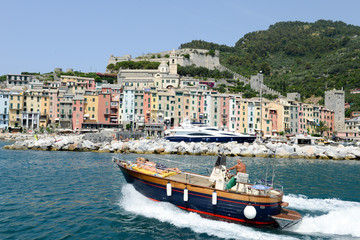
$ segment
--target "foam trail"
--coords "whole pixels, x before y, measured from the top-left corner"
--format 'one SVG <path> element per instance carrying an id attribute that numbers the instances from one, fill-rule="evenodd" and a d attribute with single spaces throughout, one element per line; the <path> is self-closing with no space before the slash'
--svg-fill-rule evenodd
<path id="1" fill-rule="evenodd" d="M 294 209 L 312 211 L 317 211 L 326 212 L 335 211 L 340 209 L 356 207 L 360 208 L 360 203 L 358 202 L 344 201 L 337 199 L 310 199 L 307 197 L 303 195 L 286 195 L 283 199 L 284 201 L 289 202 L 290 208 Z"/>
<path id="2" fill-rule="evenodd" d="M 310 199 L 305 196 L 288 195 L 284 197 L 284 201 L 289 202 L 291 208 L 313 212 L 317 211 L 324 212 L 324 214 L 319 216 L 310 216 L 310 214 L 304 216 L 302 222 L 291 229 L 294 232 L 306 234 L 312 233 L 313 234 L 327 234 L 325 235 L 333 234 L 336 236 L 343 236 L 360 237 L 359 217 L 360 215 L 360 202 L 343 201 L 338 199 Z"/>
<path id="3" fill-rule="evenodd" d="M 353 207 L 351 208 L 339 208 L 341 209 L 331 211 L 327 214 L 315 217 L 307 216 L 304 217 L 301 223 L 293 228 L 293 231 L 299 233 L 304 233 L 308 234 L 311 233 L 330 234 L 346 236 L 350 236 L 358 238 L 360 237 L 359 217 L 360 211 L 360 207 Z"/>
<path id="4" fill-rule="evenodd" d="M 163 222 L 168 222 L 180 228 L 189 228 L 198 233 L 205 233 L 212 236 L 228 239 L 292 239 L 288 236 L 281 236 L 274 234 L 267 233 L 248 227 L 241 225 L 206 219 L 195 213 L 186 212 L 168 203 L 162 202 L 155 202 L 146 198 L 135 190 L 131 185 L 127 184 L 122 189 L 122 197 L 119 204 L 127 211 L 150 218 L 154 218 Z"/>

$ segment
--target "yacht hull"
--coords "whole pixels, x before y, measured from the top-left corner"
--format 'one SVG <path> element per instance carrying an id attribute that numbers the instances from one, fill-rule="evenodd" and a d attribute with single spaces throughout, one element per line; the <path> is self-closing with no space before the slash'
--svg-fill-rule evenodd
<path id="1" fill-rule="evenodd" d="M 223 137 L 197 137 L 179 136 L 168 136 L 164 138 L 172 142 L 182 142 L 180 141 L 189 142 L 230 142 L 235 141 L 239 143 L 242 143 L 246 142 L 251 143 L 255 141 L 257 137 L 253 136 L 247 136 Z"/>

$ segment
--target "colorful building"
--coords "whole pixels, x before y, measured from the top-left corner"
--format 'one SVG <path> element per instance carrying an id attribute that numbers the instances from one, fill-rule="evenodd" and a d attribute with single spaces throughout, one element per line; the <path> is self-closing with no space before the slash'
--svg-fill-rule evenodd
<path id="1" fill-rule="evenodd" d="M 8 89 L 0 89 L 0 129 L 8 129 L 9 123 L 9 102 L 10 90 Z"/>

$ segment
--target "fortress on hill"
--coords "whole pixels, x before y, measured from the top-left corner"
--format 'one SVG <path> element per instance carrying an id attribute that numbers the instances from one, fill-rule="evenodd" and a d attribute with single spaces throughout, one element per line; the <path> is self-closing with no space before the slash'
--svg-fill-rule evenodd
<path id="1" fill-rule="evenodd" d="M 164 62 L 162 61 L 168 62 L 171 54 L 175 53 L 177 57 L 177 63 L 181 66 L 190 66 L 194 64 L 199 67 L 205 67 L 209 69 L 214 69 L 219 68 L 220 64 L 219 57 L 219 51 L 215 49 L 215 54 L 210 55 L 208 50 L 200 49 L 191 49 L 185 48 L 187 49 L 181 49 L 156 53 L 150 53 L 133 59 L 131 55 L 125 55 L 121 57 L 116 57 L 111 55 L 108 61 L 108 65 L 112 63 L 112 64 L 116 64 L 117 62 L 128 61 L 143 61 L 160 62 Z"/>
<path id="2" fill-rule="evenodd" d="M 219 50 L 211 51 L 203 49 L 196 49 L 184 48 L 186 49 L 181 49 L 161 52 L 157 53 L 152 53 L 146 54 L 133 59 L 131 55 L 126 55 L 118 57 L 111 55 L 109 59 L 107 65 L 125 61 L 147 61 L 165 63 L 170 63 L 170 61 L 174 61 L 181 66 L 189 66 L 194 65 L 198 67 L 204 67 L 212 70 L 217 69 L 221 71 L 229 71 L 234 75 L 234 79 L 238 79 L 246 84 L 250 84 L 251 88 L 259 92 L 261 87 L 261 83 L 263 83 L 263 80 L 259 74 L 252 76 L 251 79 L 245 77 L 231 70 L 220 64 L 220 54 Z M 273 94 L 282 97 L 281 93 L 274 90 L 270 88 L 263 84 L 262 89 L 263 93 Z M 107 74 L 112 72 L 106 68 Z M 142 77 L 138 76 L 140 78 Z"/>

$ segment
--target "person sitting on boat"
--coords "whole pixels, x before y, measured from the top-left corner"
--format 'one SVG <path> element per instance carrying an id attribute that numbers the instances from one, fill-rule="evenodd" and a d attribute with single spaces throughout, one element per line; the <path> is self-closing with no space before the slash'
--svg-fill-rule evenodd
<path id="1" fill-rule="evenodd" d="M 168 170 L 178 172 L 182 172 L 177 168 L 170 168 L 160 163 L 156 163 L 156 168 L 162 170 Z"/>
<path id="2" fill-rule="evenodd" d="M 137 167 L 142 168 L 149 171 L 156 172 L 157 172 L 156 169 L 155 165 L 157 164 L 154 163 L 149 161 L 149 160 L 142 157 L 139 157 L 136 159 Z M 162 172 L 161 170 L 161 172 L 159 171 L 161 174 Z"/>
<path id="3" fill-rule="evenodd" d="M 229 179 L 230 179 L 227 184 L 226 187 L 226 189 L 231 189 L 236 184 L 236 180 L 235 175 L 237 175 L 239 173 L 246 173 L 246 165 L 240 160 L 242 159 L 238 159 L 236 165 L 227 169 L 227 173 L 228 172 L 231 170 L 236 169 L 236 174 L 234 175 L 228 175 Z"/>
<path id="4" fill-rule="evenodd" d="M 238 163 L 234 166 L 227 169 L 227 171 L 229 171 L 235 169 L 236 169 L 236 174 L 239 173 L 246 173 L 246 165 L 240 160 L 242 159 L 238 159 L 237 162 Z"/>

